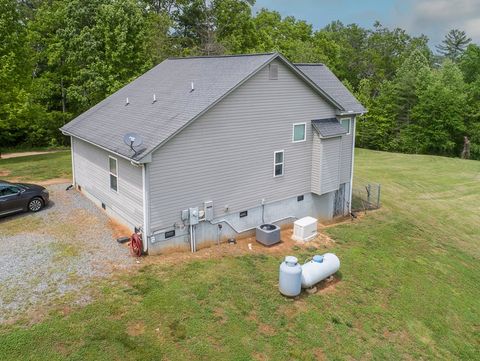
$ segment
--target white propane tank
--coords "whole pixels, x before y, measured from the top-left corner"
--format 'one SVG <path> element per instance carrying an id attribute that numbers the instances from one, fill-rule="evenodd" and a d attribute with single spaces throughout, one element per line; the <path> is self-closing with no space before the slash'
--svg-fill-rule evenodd
<path id="1" fill-rule="evenodd" d="M 327 253 L 323 255 L 315 255 L 312 260 L 302 265 L 302 269 L 301 280 L 302 288 L 309 288 L 321 281 L 332 275 L 339 270 L 340 264 L 338 257 L 334 254 L 330 253 Z"/>
<path id="2" fill-rule="evenodd" d="M 286 256 L 284 262 L 281 263 L 279 271 L 279 289 L 282 294 L 286 296 L 293 297 L 299 295 L 301 292 L 301 281 L 302 267 L 298 263 L 297 257 L 292 256 Z"/>

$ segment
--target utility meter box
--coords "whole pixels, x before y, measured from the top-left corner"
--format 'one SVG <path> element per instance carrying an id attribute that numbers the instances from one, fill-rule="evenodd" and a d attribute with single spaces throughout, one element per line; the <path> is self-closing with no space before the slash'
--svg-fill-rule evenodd
<path id="1" fill-rule="evenodd" d="M 204 204 L 205 220 L 208 221 L 212 221 L 214 217 L 213 208 L 213 201 L 205 201 Z"/>
<path id="2" fill-rule="evenodd" d="M 189 208 L 189 224 L 191 225 L 195 225 L 199 223 L 199 211 L 198 207 L 193 207 L 195 208 Z"/>
<path id="3" fill-rule="evenodd" d="M 188 209 L 187 209 L 181 211 L 181 220 L 185 222 L 189 221 L 189 216 L 190 218 L 189 211 Z"/>

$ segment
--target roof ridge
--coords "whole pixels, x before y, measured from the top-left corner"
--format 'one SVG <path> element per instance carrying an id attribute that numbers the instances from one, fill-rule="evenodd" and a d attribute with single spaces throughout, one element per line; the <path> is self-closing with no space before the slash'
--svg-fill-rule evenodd
<path id="1" fill-rule="evenodd" d="M 179 57 L 170 57 L 166 59 L 170 60 L 182 60 L 186 59 L 207 58 L 217 58 L 238 57 L 259 56 L 271 55 L 278 54 L 275 52 L 268 52 L 264 53 L 260 53 L 242 54 L 235 54 L 215 55 L 199 55 L 195 56 Z"/>
<path id="2" fill-rule="evenodd" d="M 325 64 L 323 63 L 292 63 L 296 66 L 325 66 Z"/>

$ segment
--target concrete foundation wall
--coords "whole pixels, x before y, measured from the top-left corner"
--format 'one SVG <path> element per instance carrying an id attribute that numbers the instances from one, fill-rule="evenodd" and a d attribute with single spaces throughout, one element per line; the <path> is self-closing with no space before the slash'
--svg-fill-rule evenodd
<path id="1" fill-rule="evenodd" d="M 240 219 L 239 212 L 228 214 L 222 217 L 217 218 L 210 222 L 206 221 L 202 222 L 195 226 L 197 249 L 209 243 L 224 242 L 229 238 L 237 238 L 255 234 L 255 227 L 263 223 L 274 223 L 278 225 L 293 223 L 296 219 L 308 216 L 312 216 L 320 219 L 330 219 L 333 214 L 334 191 L 320 196 L 312 193 L 304 194 L 304 201 L 298 201 L 297 196 L 264 205 L 264 222 L 262 219 L 262 206 L 258 206 L 253 208 L 248 209 L 248 215 Z M 165 229 L 154 233 L 149 239 L 149 254 L 156 254 L 170 248 L 175 248 L 190 249 L 190 245 L 189 226 Z M 175 230 L 175 236 L 165 240 L 165 232 Z M 221 229 L 217 226 L 221 224 Z"/>

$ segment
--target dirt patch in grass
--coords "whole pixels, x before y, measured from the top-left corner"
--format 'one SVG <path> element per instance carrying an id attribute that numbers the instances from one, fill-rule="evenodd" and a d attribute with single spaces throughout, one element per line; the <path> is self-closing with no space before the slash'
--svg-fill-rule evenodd
<path id="1" fill-rule="evenodd" d="M 108 221 L 108 225 L 112 232 L 112 236 L 116 239 L 122 237 L 129 237 L 132 235 L 133 231 L 128 227 L 122 224 L 121 224 L 110 218 Z"/>
<path id="2" fill-rule="evenodd" d="M 316 285 L 317 289 L 317 293 L 321 294 L 332 293 L 336 291 L 338 283 L 342 280 L 336 275 L 334 275 L 320 282 Z"/>
<path id="3" fill-rule="evenodd" d="M 0 170 L 0 177 L 5 177 L 9 176 L 11 172 L 7 170 Z"/>
<path id="4" fill-rule="evenodd" d="M 335 245 L 335 241 L 323 231 L 324 227 L 319 225 L 319 231 L 317 237 L 307 242 L 300 242 L 292 240 L 293 226 L 289 225 L 281 230 L 281 243 L 268 247 L 266 247 L 256 241 L 255 236 L 249 236 L 237 238 L 237 244 L 231 244 L 224 242 L 217 245 L 216 242 L 205 242 L 205 245 L 195 253 L 189 253 L 189 245 L 166 248 L 161 254 L 149 256 L 141 262 L 145 264 L 155 264 L 160 261 L 167 264 L 181 262 L 187 262 L 190 260 L 196 260 L 218 258 L 229 256 L 239 256 L 249 254 L 260 254 L 285 255 L 303 249 L 309 252 L 314 252 L 323 253 L 327 250 Z"/>
<path id="5" fill-rule="evenodd" d="M 132 337 L 139 336 L 145 333 L 145 325 L 143 321 L 139 321 L 139 322 L 132 323 L 128 325 L 127 330 L 127 334 Z"/>
<path id="6" fill-rule="evenodd" d="M 22 152 L 8 153 L 4 153 L 1 155 L 1 159 L 5 159 L 21 157 L 29 156 L 40 155 L 58 152 L 62 151 L 64 150 L 54 150 L 50 151 L 38 151 Z"/>
<path id="7" fill-rule="evenodd" d="M 253 359 L 257 361 L 265 361 L 269 360 L 269 357 L 264 353 L 256 352 L 252 354 Z"/>
<path id="8" fill-rule="evenodd" d="M 272 336 L 276 334 L 276 332 L 275 328 L 271 325 L 263 323 L 260 323 L 259 327 L 258 328 L 261 333 L 268 336 Z"/>
<path id="9" fill-rule="evenodd" d="M 227 317 L 223 308 L 219 307 L 218 307 L 214 309 L 214 312 L 215 320 L 221 324 L 225 324 L 227 320 Z"/>
<path id="10" fill-rule="evenodd" d="M 317 348 L 313 350 L 313 354 L 315 358 L 315 360 L 320 361 L 326 360 L 326 356 L 323 350 L 319 348 Z"/>

